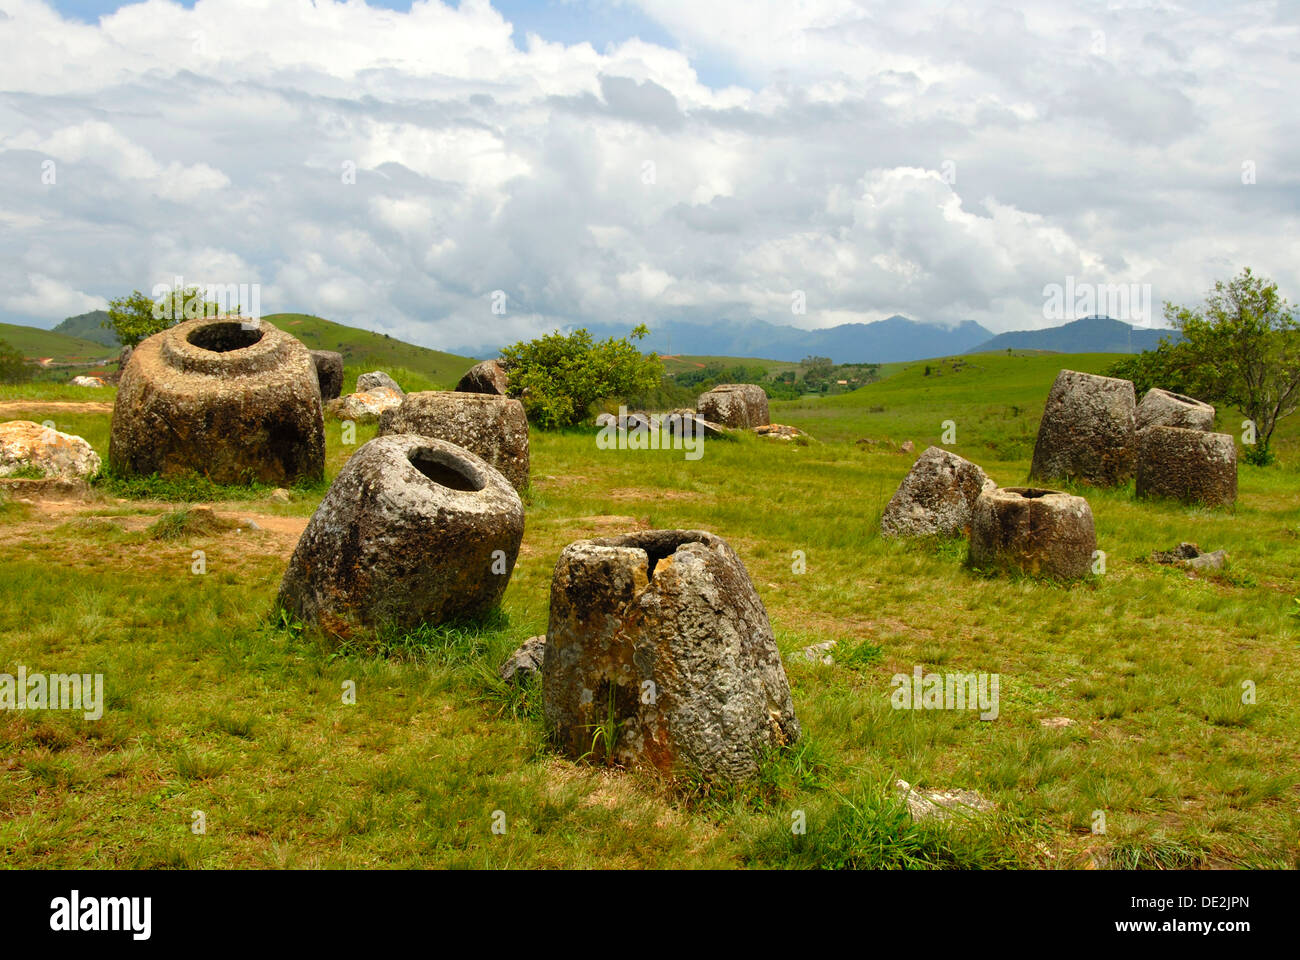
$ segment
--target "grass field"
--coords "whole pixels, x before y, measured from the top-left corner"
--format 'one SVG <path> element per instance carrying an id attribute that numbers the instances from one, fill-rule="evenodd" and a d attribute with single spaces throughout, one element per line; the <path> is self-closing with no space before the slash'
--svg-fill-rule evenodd
<path id="1" fill-rule="evenodd" d="M 476 628 L 429 630 L 364 650 L 334 648 L 271 615 L 272 600 L 297 535 L 324 490 L 299 490 L 289 504 L 212 495 L 232 529 L 206 531 L 170 514 L 184 505 L 112 496 L 93 504 L 0 505 L 0 670 L 104 673 L 108 702 L 101 720 L 53 712 L 0 714 L 0 849 L 8 865 L 60 867 L 1025 867 L 1048 868 L 1300 867 L 1300 647 L 1300 454 L 1295 423 L 1284 423 L 1272 467 L 1241 466 L 1239 504 L 1229 512 L 1134 501 L 1132 488 L 1083 492 L 1092 506 L 1107 572 L 1070 587 L 971 572 L 960 541 L 892 542 L 878 537 L 878 516 L 914 458 L 893 451 L 905 439 L 924 449 L 953 421 L 956 452 L 977 461 L 1003 486 L 1022 481 L 1047 390 L 1061 366 L 1096 372 L 1112 357 L 996 354 L 896 366 L 887 379 L 834 399 L 772 404 L 772 420 L 804 427 L 819 441 L 803 447 L 764 441 L 710 442 L 697 462 L 677 452 L 598 450 L 590 430 L 534 435 L 525 542 L 499 618 Z M 708 529 L 726 538 L 743 559 L 774 624 L 805 738 L 767 761 L 758 782 L 728 791 L 567 761 L 546 745 L 537 686 L 513 692 L 495 679 L 495 668 L 522 639 L 545 631 L 551 566 L 569 541 L 647 527 Z M 891 677 L 925 671 L 1000 674 L 1000 716 L 983 722 L 972 712 L 891 710 Z M 950 823 L 913 822 L 889 789 L 897 777 L 928 788 L 979 790 L 997 809 Z M 12 410 L 18 398 L 0 392 L 6 418 L 52 419 L 106 452 L 109 414 Z M 1225 570 L 1199 576 L 1144 560 L 1186 539 L 1231 555 Z M 807 644 L 837 640 L 831 666 L 794 656 Z M 350 454 L 330 421 L 328 475 Z M 206 552 L 206 574 L 192 574 L 193 551 Z M 342 702 L 346 683 L 355 683 L 356 705 Z M 807 833 L 790 830 L 802 810 Z M 1257 702 L 1242 704 L 1246 680 Z"/>
<path id="2" fill-rule="evenodd" d="M 50 331 L 18 324 L 0 323 L 0 340 L 7 342 L 26 357 L 48 357 L 61 362 L 90 362 L 115 357 L 121 348 L 106 347 L 95 342 Z"/>

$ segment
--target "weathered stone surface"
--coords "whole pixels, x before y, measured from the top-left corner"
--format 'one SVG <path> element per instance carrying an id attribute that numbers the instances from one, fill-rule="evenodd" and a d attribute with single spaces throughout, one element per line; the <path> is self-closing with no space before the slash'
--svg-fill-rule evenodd
<path id="1" fill-rule="evenodd" d="M 944 820 L 951 818 L 954 814 L 971 815 L 988 812 L 995 809 L 995 805 L 976 791 L 960 789 L 946 790 L 922 790 L 899 778 L 894 785 L 895 795 L 907 805 L 911 817 L 915 820 L 933 819 Z"/>
<path id="2" fill-rule="evenodd" d="M 424 436 L 400 434 L 376 438 L 360 448 L 346 462 L 301 536 L 278 592 L 280 606 L 333 634 L 344 637 L 386 627 L 401 629 L 483 614 L 499 601 L 509 582 L 524 530 L 524 512 L 519 496 L 502 475 L 474 454 L 452 444 Z"/>
<path id="3" fill-rule="evenodd" d="M 1157 496 L 1210 506 L 1229 506 L 1235 502 L 1237 494 L 1237 458 L 1233 436 L 1177 427 L 1155 426 L 1142 430 L 1138 436 L 1139 453 L 1136 492 L 1139 497 Z"/>
<path id="4" fill-rule="evenodd" d="M 103 388 L 105 385 L 105 381 L 98 377 L 88 376 L 75 376 L 70 381 L 70 385 L 74 386 L 92 388 Z"/>
<path id="5" fill-rule="evenodd" d="M 344 377 L 344 363 L 342 354 L 336 351 L 312 350 L 310 352 L 315 365 L 322 401 L 332 400 L 340 396 Z"/>
<path id="6" fill-rule="evenodd" d="M 19 501 L 29 502 L 38 500 L 57 501 L 80 501 L 96 499 L 96 495 L 86 480 L 61 477 L 48 477 L 41 479 L 29 479 L 0 476 L 0 503 L 7 497 Z"/>
<path id="7" fill-rule="evenodd" d="M 362 374 L 357 378 L 356 393 L 362 393 L 381 388 L 386 388 L 392 390 L 401 396 L 404 391 L 391 376 L 382 371 L 373 371 Z"/>
<path id="8" fill-rule="evenodd" d="M 117 394 L 111 426 L 110 463 L 121 473 L 140 475 L 197 472 L 219 483 L 289 483 L 300 478 L 320 478 L 324 467 L 324 432 L 321 401 L 312 359 L 305 345 L 264 320 L 233 317 L 210 317 L 183 322 L 143 341 L 132 353 Z"/>
<path id="9" fill-rule="evenodd" d="M 493 359 L 481 362 L 473 367 L 460 379 L 455 388 L 457 392 L 488 394 L 507 396 L 508 376 L 505 368 L 500 360 Z"/>
<path id="10" fill-rule="evenodd" d="M 355 393 L 337 398 L 328 402 L 325 407 L 325 412 L 340 420 L 351 420 L 355 422 L 377 422 L 385 411 L 399 407 L 402 402 L 403 395 L 389 388 L 379 387 L 368 391 Z"/>
<path id="11" fill-rule="evenodd" d="M 1226 551 L 1221 549 L 1211 552 L 1202 553 L 1196 543 L 1183 542 L 1171 551 L 1152 551 L 1151 558 L 1154 562 L 1169 565 L 1177 565 L 1199 570 L 1217 570 L 1223 567 L 1227 559 Z"/>
<path id="12" fill-rule="evenodd" d="M 380 422 L 380 435 L 395 433 L 412 433 L 444 440 L 469 450 L 481 457 L 503 474 L 517 490 L 522 490 L 528 485 L 530 454 L 528 423 L 522 404 L 517 400 L 495 395 L 446 391 L 429 391 L 406 394 L 399 406 L 384 412 Z"/>
<path id="13" fill-rule="evenodd" d="M 1190 569 L 1205 570 L 1217 570 L 1223 567 L 1227 558 L 1226 551 L 1222 549 L 1208 553 L 1201 554 L 1187 561 L 1187 565 Z"/>
<path id="14" fill-rule="evenodd" d="M 1090 506 L 1084 498 L 1057 491 L 1012 487 L 987 491 L 980 495 L 973 508 L 968 559 L 974 566 L 1017 570 L 1032 576 L 1064 580 L 1083 577 L 1089 574 L 1097 544 Z"/>
<path id="15" fill-rule="evenodd" d="M 1032 460 L 1031 477 L 1041 480 L 1066 479 L 1102 486 L 1124 483 L 1134 474 L 1136 454 L 1135 431 L 1135 396 L 1132 381 L 1062 370 L 1052 386 L 1040 424 Z"/>
<path id="16" fill-rule="evenodd" d="M 834 661 L 831 651 L 837 647 L 839 641 L 831 640 L 810 645 L 801 649 L 796 656 L 808 662 L 830 666 Z"/>
<path id="17" fill-rule="evenodd" d="M 675 438 L 679 433 L 686 437 L 703 437 L 711 439 L 735 440 L 734 436 L 721 425 L 710 421 L 692 411 L 686 410 L 675 410 L 661 416 L 662 428 Z"/>
<path id="18" fill-rule="evenodd" d="M 1135 428 L 1140 431 L 1150 426 L 1171 426 L 1204 431 L 1209 431 L 1214 426 L 1215 408 L 1211 405 L 1187 396 L 1170 392 L 1159 388 L 1151 388 L 1136 407 Z"/>
<path id="19" fill-rule="evenodd" d="M 940 447 L 930 446 L 922 453 L 903 480 L 883 512 L 880 521 L 882 534 L 889 537 L 954 536 L 965 534 L 970 526 L 973 506 L 982 493 L 997 487 L 979 466 Z"/>
<path id="20" fill-rule="evenodd" d="M 791 425 L 775 424 L 767 424 L 751 428 L 754 433 L 759 436 L 783 441 L 805 444 L 811 439 L 805 431 Z"/>
<path id="21" fill-rule="evenodd" d="M 0 477 L 39 469 L 46 478 L 83 479 L 94 476 L 101 469 L 101 460 L 90 444 L 81 437 L 64 433 L 29 421 L 17 420 L 0 424 Z"/>
<path id="22" fill-rule="evenodd" d="M 787 680 L 766 613 L 739 558 L 722 539 L 703 531 L 660 530 L 572 543 L 562 552 L 554 571 L 543 678 L 544 713 L 555 741 L 573 758 L 588 755 L 674 774 L 688 769 L 705 777 L 737 781 L 754 776 L 762 748 L 795 742 L 800 735 Z M 613 721 L 612 745 L 598 738 L 593 751 L 593 731 Z"/>
<path id="23" fill-rule="evenodd" d="M 750 384 L 723 384 L 700 395 L 697 401 L 698 414 L 706 420 L 722 426 L 745 429 L 770 423 L 767 395 L 761 386 Z"/>
<path id="24" fill-rule="evenodd" d="M 1166 564 L 1181 564 L 1200 555 L 1199 547 L 1195 543 L 1187 542 L 1181 542 L 1178 546 L 1169 551 L 1152 551 L 1151 560 L 1157 563 Z"/>
<path id="25" fill-rule="evenodd" d="M 520 683 L 540 673 L 545 652 L 546 639 L 544 635 L 530 637 L 519 647 L 512 654 L 498 671 L 499 676 L 507 682 Z"/>
<path id="26" fill-rule="evenodd" d="M 115 384 L 119 382 L 133 352 L 133 347 L 129 346 L 123 346 L 116 361 L 116 369 L 112 370 L 105 378 L 107 382 Z"/>
<path id="27" fill-rule="evenodd" d="M 901 453 L 912 453 L 915 449 L 914 443 L 910 440 L 906 440 L 901 444 L 899 449 Z"/>

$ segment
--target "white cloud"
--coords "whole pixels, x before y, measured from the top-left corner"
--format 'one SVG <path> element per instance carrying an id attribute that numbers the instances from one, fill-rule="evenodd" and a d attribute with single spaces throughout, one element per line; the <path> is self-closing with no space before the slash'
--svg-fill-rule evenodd
<path id="1" fill-rule="evenodd" d="M 415 2 L 408 14 L 329 0 L 200 0 L 190 9 L 162 0 L 130 5 L 92 25 L 63 20 L 40 0 L 6 0 L 0 31 L 0 303 L 13 319 L 58 317 L 179 275 L 208 283 L 261 282 L 263 311 L 305 310 L 443 347 L 484 347 L 554 326 L 675 316 L 722 321 L 752 317 L 812 327 L 899 313 L 938 323 L 974 319 L 997 331 L 1043 324 L 1041 290 L 1047 282 L 1152 283 L 1156 299 L 1197 300 L 1215 279 L 1250 264 L 1300 300 L 1300 255 L 1292 91 L 1300 81 L 1300 24 L 1282 3 L 1239 7 L 1028 3 L 896 4 L 842 0 L 643 0 L 641 7 L 681 43 L 678 51 L 633 39 L 603 51 L 530 37 L 517 49 L 508 20 L 482 0 Z M 692 62 L 728 63 L 748 84 L 716 90 L 700 82 Z M 509 294 L 507 316 L 491 314 L 491 291 Z M 808 314 L 791 315 L 792 291 L 806 292 Z M 42 181 L 42 162 L 55 160 L 57 182 Z M 1256 165 L 1256 184 L 1240 182 L 1245 161 Z"/>
<path id="2" fill-rule="evenodd" d="M 8 296 L 3 300 L 7 310 L 41 319 L 62 319 L 68 316 L 107 308 L 107 300 L 86 294 L 66 283 L 42 274 L 26 274 L 26 291 Z"/>

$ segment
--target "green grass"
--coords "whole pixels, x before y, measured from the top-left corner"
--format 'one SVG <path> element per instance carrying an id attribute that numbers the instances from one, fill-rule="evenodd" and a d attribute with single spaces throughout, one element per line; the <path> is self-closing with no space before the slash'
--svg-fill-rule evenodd
<path id="1" fill-rule="evenodd" d="M 980 462 L 1002 486 L 1023 481 L 1041 406 L 1058 368 L 1101 369 L 1110 357 L 1012 357 L 970 356 L 964 366 L 904 364 L 890 379 L 830 400 L 773 405 L 773 419 L 806 428 L 820 441 L 804 448 L 749 438 L 707 445 L 698 462 L 671 451 L 599 451 L 589 430 L 533 435 L 533 474 L 524 547 L 498 616 L 480 624 L 433 627 L 341 648 L 271 613 L 293 539 L 264 532 L 192 531 L 173 541 L 147 532 L 173 509 L 150 496 L 51 517 L 19 504 L 0 505 L 0 661 L 38 671 L 104 672 L 109 705 L 99 722 L 56 713 L 0 715 L 0 848 L 9 864 L 57 867 L 446 867 L 1140 868 L 1300 866 L 1300 793 L 1294 749 L 1300 738 L 1300 462 L 1295 423 L 1285 422 L 1274 466 L 1241 466 L 1237 508 L 1215 511 L 1133 499 L 1133 490 L 1087 491 L 1108 572 L 1068 587 L 968 570 L 961 541 L 892 542 L 878 536 L 878 516 L 913 460 L 857 438 L 938 442 L 943 419 L 956 421 L 958 452 Z M 545 629 L 551 569 L 564 544 L 644 526 L 712 529 L 741 555 L 772 620 L 805 739 L 765 759 L 759 779 L 736 788 L 679 782 L 558 757 L 546 742 L 537 683 L 509 687 L 494 672 L 515 645 Z M 1000 716 L 987 722 L 967 711 L 893 711 L 891 678 L 918 665 L 939 672 L 1000 674 Z M 925 789 L 978 789 L 996 811 L 942 823 L 912 822 L 889 788 L 899 777 Z M 1230 554 L 1223 572 L 1196 576 L 1145 559 L 1186 539 Z M 293 504 L 241 503 L 239 516 L 306 517 L 324 488 L 297 490 Z M 836 639 L 831 666 L 794 657 L 804 646 Z M 350 452 L 328 425 L 328 476 L 334 476 Z M 75 420 L 97 447 L 107 439 L 107 414 Z M 190 833 L 192 811 L 206 811 L 207 834 Z M 191 574 L 192 551 L 206 552 L 207 574 Z M 1105 813 L 1106 834 L 1091 833 L 1096 810 Z M 491 832 L 496 810 L 506 815 L 506 834 Z M 807 572 L 794 573 L 793 551 L 804 551 Z M 1038 721 L 1059 716 L 1075 723 L 1050 729 Z M 1255 704 L 1242 704 L 1243 683 L 1255 689 Z"/>
<path id="2" fill-rule="evenodd" d="M 6 341 L 25 356 L 33 358 L 49 357 L 60 362 L 86 362 L 115 357 L 121 348 L 108 347 L 92 341 L 30 326 L 0 322 L 0 340 Z"/>

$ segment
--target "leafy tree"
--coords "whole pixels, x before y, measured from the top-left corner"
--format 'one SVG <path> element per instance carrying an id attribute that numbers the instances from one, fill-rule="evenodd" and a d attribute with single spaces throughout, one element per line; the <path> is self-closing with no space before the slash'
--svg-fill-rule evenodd
<path id="1" fill-rule="evenodd" d="M 30 379 L 31 372 L 24 360 L 23 354 L 6 341 L 0 339 L 0 382 L 9 383 L 19 383 Z"/>
<path id="2" fill-rule="evenodd" d="M 522 341 L 503 349 L 501 356 L 509 372 L 509 393 L 523 402 L 530 421 L 539 427 L 552 428 L 573 425 L 585 418 L 591 406 L 598 401 L 648 391 L 659 386 L 663 377 L 663 364 L 656 354 L 643 355 L 632 341 L 643 339 L 650 331 L 643 325 L 638 325 L 627 338 L 610 338 L 596 343 L 586 329 L 579 329 L 568 335 L 555 332 L 531 341 Z"/>
<path id="3" fill-rule="evenodd" d="M 109 316 L 101 325 L 114 330 L 121 344 L 134 347 L 143 340 L 183 320 L 220 314 L 223 310 L 219 303 L 204 300 L 205 290 L 199 286 L 190 286 L 182 290 L 174 290 L 155 301 L 136 289 L 129 295 L 110 300 L 108 312 Z M 231 312 L 237 314 L 240 307 L 234 307 Z"/>
<path id="4" fill-rule="evenodd" d="M 1162 340 L 1157 349 L 1116 363 L 1108 372 L 1133 379 L 1140 393 L 1155 385 L 1211 402 L 1236 407 L 1255 424 L 1257 444 L 1246 452 L 1247 461 L 1263 465 L 1274 459 L 1269 445 L 1278 421 L 1300 408 L 1300 326 L 1292 306 L 1278 294 L 1277 285 L 1246 268 L 1230 281 L 1217 281 L 1201 307 L 1191 308 L 1165 303 L 1164 316 L 1182 335 L 1182 341 Z"/>

